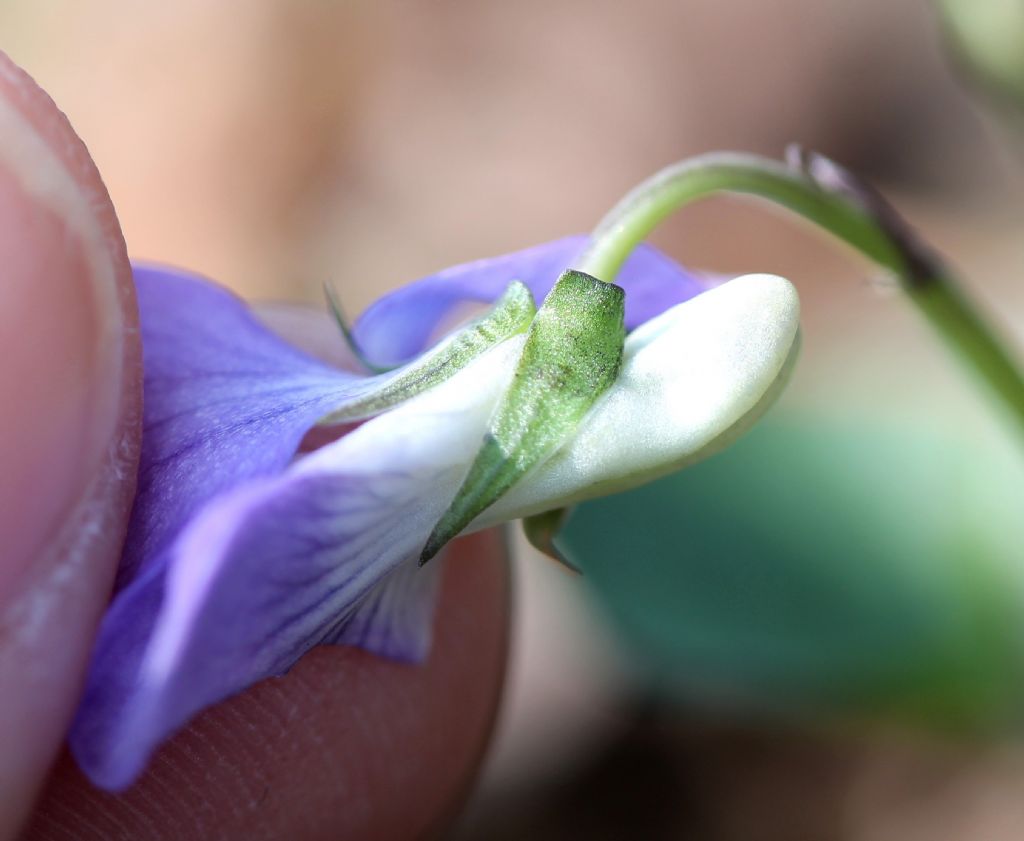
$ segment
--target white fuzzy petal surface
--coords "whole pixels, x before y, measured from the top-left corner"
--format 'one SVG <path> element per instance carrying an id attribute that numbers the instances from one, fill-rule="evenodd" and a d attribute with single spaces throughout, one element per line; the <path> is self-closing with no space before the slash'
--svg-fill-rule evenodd
<path id="1" fill-rule="evenodd" d="M 616 383 L 591 410 L 574 439 L 477 520 L 476 528 L 635 486 L 671 472 L 700 457 L 721 436 L 753 412 L 785 368 L 798 334 L 800 309 L 797 293 L 787 279 L 760 274 L 739 277 L 669 310 L 639 328 L 627 338 L 622 370 Z"/>

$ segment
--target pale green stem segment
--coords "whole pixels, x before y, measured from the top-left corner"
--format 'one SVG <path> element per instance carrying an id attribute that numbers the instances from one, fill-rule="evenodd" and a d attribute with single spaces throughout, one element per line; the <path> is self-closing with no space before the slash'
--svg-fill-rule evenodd
<path id="1" fill-rule="evenodd" d="M 331 314 L 337 325 L 349 350 L 364 369 L 372 374 L 382 374 L 390 372 L 395 366 L 381 366 L 374 363 L 366 357 L 356 341 L 337 294 L 332 285 L 325 283 L 323 289 Z"/>
<path id="2" fill-rule="evenodd" d="M 614 381 L 621 365 L 624 338 L 624 293 L 621 288 L 577 271 L 566 271 L 557 281 L 532 322 L 511 383 L 497 406 L 482 445 L 449 509 L 436 525 L 423 550 L 420 562 L 425 563 L 534 467 L 569 439 L 588 410 Z"/>
<path id="3" fill-rule="evenodd" d="M 634 189 L 605 217 L 593 234 L 591 245 L 577 264 L 581 270 L 611 281 L 631 252 L 663 219 L 686 204 L 721 192 L 750 194 L 783 206 L 839 238 L 898 278 L 904 290 L 944 340 L 993 390 L 1024 427 L 1024 376 L 1004 344 L 958 286 L 953 276 L 934 253 L 925 247 L 881 195 L 827 158 L 795 149 L 786 164 L 761 157 L 734 153 L 715 153 L 697 157 L 666 168 Z"/>
<path id="4" fill-rule="evenodd" d="M 463 368 L 473 359 L 502 342 L 529 329 L 537 310 L 530 289 L 518 281 L 513 281 L 499 300 L 487 314 L 455 333 L 437 346 L 406 366 L 368 381 L 371 386 L 364 398 L 355 400 L 320 419 L 319 425 L 331 425 L 350 422 L 379 414 L 446 380 Z"/>
<path id="5" fill-rule="evenodd" d="M 1024 5 L 1017 0 L 937 0 L 935 4 L 948 42 L 958 60 L 959 69 L 964 71 L 998 104 L 997 116 L 1009 119 L 1016 130 L 1024 130 Z"/>

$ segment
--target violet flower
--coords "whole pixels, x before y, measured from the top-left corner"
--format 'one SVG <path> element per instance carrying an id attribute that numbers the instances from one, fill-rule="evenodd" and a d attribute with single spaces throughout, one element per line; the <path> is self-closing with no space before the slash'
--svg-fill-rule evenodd
<path id="1" fill-rule="evenodd" d="M 161 742 L 203 708 L 268 677 L 285 673 L 309 648 L 323 643 L 355 645 L 387 657 L 416 663 L 428 652 L 439 564 L 418 565 L 422 548 L 468 472 L 495 408 L 513 374 L 525 337 L 515 327 L 490 345 L 447 359 L 445 349 L 476 341 L 468 328 L 434 350 L 426 349 L 447 317 L 463 302 L 495 303 L 517 279 L 540 301 L 585 241 L 573 237 L 505 256 L 453 268 L 384 296 L 355 324 L 354 337 L 368 358 L 401 368 L 372 378 L 336 369 L 290 346 L 263 326 L 241 301 L 210 283 L 174 270 L 136 268 L 145 364 L 144 437 L 138 491 L 113 601 L 102 623 L 87 685 L 71 734 L 72 752 L 97 785 L 116 790 L 131 784 Z M 795 355 L 799 306 L 791 286 L 779 277 L 748 276 L 714 286 L 686 272 L 651 248 L 635 251 L 618 281 L 625 291 L 627 337 L 619 373 L 567 442 L 472 522 L 470 531 L 639 484 L 701 457 L 743 430 L 774 399 Z M 311 453 L 298 454 L 300 441 L 318 421 L 376 415 L 351 432 Z"/>

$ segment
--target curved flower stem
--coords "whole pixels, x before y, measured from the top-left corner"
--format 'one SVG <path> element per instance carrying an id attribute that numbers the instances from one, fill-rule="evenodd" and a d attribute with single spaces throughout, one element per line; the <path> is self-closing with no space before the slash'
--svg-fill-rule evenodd
<path id="1" fill-rule="evenodd" d="M 748 194 L 779 204 L 826 230 L 896 276 L 904 290 L 945 341 L 991 387 L 1024 427 L 1024 376 L 1004 344 L 958 286 L 938 256 L 925 247 L 881 195 L 827 158 L 794 148 L 787 163 L 741 153 L 713 153 L 689 159 L 662 170 L 629 193 L 601 220 L 576 268 L 603 280 L 612 281 L 631 251 L 667 216 L 688 203 L 722 192 Z"/>

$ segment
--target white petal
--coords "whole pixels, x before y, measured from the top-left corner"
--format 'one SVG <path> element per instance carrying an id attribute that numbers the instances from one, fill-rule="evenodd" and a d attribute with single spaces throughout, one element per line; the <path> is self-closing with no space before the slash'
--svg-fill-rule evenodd
<path id="1" fill-rule="evenodd" d="M 632 487 L 671 472 L 717 449 L 722 435 L 734 435 L 765 408 L 763 397 L 772 393 L 792 361 L 799 328 L 799 302 L 795 289 L 783 278 L 764 274 L 739 277 L 669 310 L 637 329 L 627 340 L 622 369 L 618 381 L 593 408 L 574 439 L 476 521 L 475 528 Z"/>

